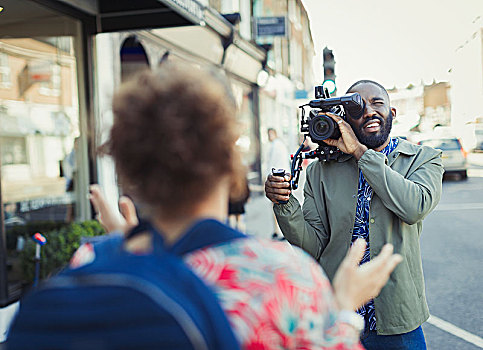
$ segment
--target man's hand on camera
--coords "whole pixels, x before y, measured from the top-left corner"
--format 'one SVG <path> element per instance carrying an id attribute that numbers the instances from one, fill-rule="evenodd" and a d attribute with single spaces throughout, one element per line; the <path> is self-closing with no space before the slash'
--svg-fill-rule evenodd
<path id="1" fill-rule="evenodd" d="M 276 204 L 280 201 L 289 201 L 289 196 L 291 192 L 290 188 L 290 184 L 289 182 L 291 177 L 288 173 L 284 177 L 278 176 L 273 176 L 271 173 L 267 178 L 265 185 L 265 193 L 267 198 Z"/>
<path id="2" fill-rule="evenodd" d="M 326 113 L 326 115 L 332 118 L 338 125 L 341 133 L 341 137 L 337 140 L 331 139 L 327 139 L 323 141 L 331 146 L 335 146 L 339 148 L 344 153 L 353 155 L 358 161 L 368 148 L 364 145 L 360 143 L 355 134 L 351 126 L 339 116 L 332 113 Z"/>

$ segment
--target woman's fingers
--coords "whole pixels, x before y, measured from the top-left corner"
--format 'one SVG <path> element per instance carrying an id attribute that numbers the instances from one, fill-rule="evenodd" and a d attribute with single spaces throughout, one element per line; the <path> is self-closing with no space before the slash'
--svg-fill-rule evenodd
<path id="1" fill-rule="evenodd" d="M 107 232 L 120 231 L 127 232 L 127 230 L 137 224 L 136 210 L 132 201 L 126 198 L 119 202 L 119 208 L 110 205 L 104 196 L 101 187 L 98 185 L 90 185 L 90 198 L 96 212 L 97 219 L 105 229 Z M 126 222 L 128 218 L 129 222 Z"/>
<path id="2" fill-rule="evenodd" d="M 120 211 L 122 215 L 126 221 L 127 227 L 128 225 L 130 229 L 131 228 L 137 225 L 138 221 L 136 209 L 134 204 L 132 200 L 126 196 L 122 196 L 119 201 L 119 205 Z"/>
<path id="3" fill-rule="evenodd" d="M 386 244 L 381 251 L 378 256 L 373 259 L 369 262 L 365 264 L 361 265 L 360 269 L 362 273 L 366 274 L 368 278 L 374 279 L 374 286 L 378 288 L 376 295 L 379 293 L 380 289 L 384 286 L 388 279 L 390 275 L 395 268 L 403 259 L 401 255 L 397 254 L 393 254 L 393 246 L 390 244 Z"/>
<path id="4" fill-rule="evenodd" d="M 366 247 L 366 243 L 364 239 L 360 238 L 358 238 L 352 245 L 348 252 L 346 259 L 348 263 L 352 266 L 358 266 L 364 254 Z"/>
<path id="5" fill-rule="evenodd" d="M 93 205 L 96 212 L 97 214 L 99 211 L 99 199 L 100 193 L 99 195 L 100 190 L 98 185 L 91 185 L 90 188 L 90 197 L 91 202 Z"/>
<path id="6" fill-rule="evenodd" d="M 392 244 L 385 244 L 381 250 L 378 256 L 371 260 L 374 262 L 373 267 L 374 269 L 379 270 L 387 271 L 390 273 L 394 269 L 396 265 L 402 261 L 402 256 L 398 254 L 393 254 L 394 248 Z"/>
<path id="7" fill-rule="evenodd" d="M 401 262 L 402 262 L 403 258 L 400 254 L 393 254 L 388 260 L 386 264 L 385 263 L 385 268 L 388 275 L 390 275 L 397 265 Z"/>

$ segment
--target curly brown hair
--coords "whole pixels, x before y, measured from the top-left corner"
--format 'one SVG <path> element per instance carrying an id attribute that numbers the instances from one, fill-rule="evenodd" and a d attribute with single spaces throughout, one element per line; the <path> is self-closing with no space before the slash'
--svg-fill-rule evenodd
<path id="1" fill-rule="evenodd" d="M 230 176 L 233 198 L 241 196 L 244 190 L 245 170 L 242 165 L 239 152 L 234 145 L 239 135 L 236 131 L 235 107 L 231 104 L 229 92 L 220 79 L 194 68 L 164 64 L 155 72 L 147 71 L 139 74 L 120 88 L 113 98 L 113 110 L 115 118 L 106 150 L 114 159 L 119 177 L 123 187 L 127 192 L 153 209 L 168 215 L 187 213 L 194 209 L 201 200 L 205 198 L 222 177 Z"/>

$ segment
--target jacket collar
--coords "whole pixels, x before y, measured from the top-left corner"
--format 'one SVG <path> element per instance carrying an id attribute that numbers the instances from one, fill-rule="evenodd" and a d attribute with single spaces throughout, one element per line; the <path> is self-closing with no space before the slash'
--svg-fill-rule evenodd
<path id="1" fill-rule="evenodd" d="M 403 154 L 409 156 L 416 155 L 418 146 L 412 143 L 400 138 L 398 138 L 399 140 L 398 144 L 395 150 L 392 151 L 387 157 L 387 163 L 390 167 L 392 165 L 399 155 L 399 154 Z"/>
<path id="2" fill-rule="evenodd" d="M 396 148 L 392 153 L 398 152 L 407 155 L 414 155 L 416 154 L 419 147 L 419 146 L 416 145 L 412 143 L 398 137 L 399 141 L 398 145 Z"/>
<path id="3" fill-rule="evenodd" d="M 399 139 L 397 147 L 388 155 L 388 159 L 389 165 L 392 164 L 399 154 L 409 155 L 407 156 L 415 155 L 417 152 L 418 146 L 399 137 L 396 137 Z M 338 158 L 337 162 L 344 162 L 352 158 L 353 158 L 353 156 L 349 154 L 342 153 L 342 155 Z"/>

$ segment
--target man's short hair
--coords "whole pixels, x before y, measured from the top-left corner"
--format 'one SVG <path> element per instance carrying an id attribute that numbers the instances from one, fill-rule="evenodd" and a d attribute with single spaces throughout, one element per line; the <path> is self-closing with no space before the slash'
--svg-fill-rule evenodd
<path id="1" fill-rule="evenodd" d="M 371 84 L 376 86 L 380 88 L 385 94 L 388 99 L 389 100 L 390 100 L 389 95 L 385 87 L 378 83 L 374 81 L 370 80 L 359 80 L 353 84 L 347 89 L 346 93 L 352 92 L 353 89 L 357 86 L 361 84 Z"/>

